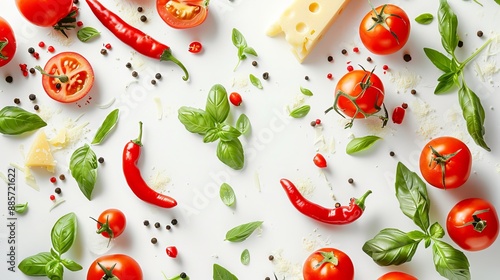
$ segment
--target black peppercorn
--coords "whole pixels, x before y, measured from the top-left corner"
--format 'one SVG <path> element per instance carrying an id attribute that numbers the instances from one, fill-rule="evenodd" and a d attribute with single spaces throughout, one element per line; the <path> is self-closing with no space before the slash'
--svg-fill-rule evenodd
<path id="1" fill-rule="evenodd" d="M 131 68 L 132 66 L 130 62 L 127 62 L 125 66 L 127 67 L 125 68 Z"/>
<path id="2" fill-rule="evenodd" d="M 35 51 L 36 50 L 32 47 L 29 47 L 28 49 L 28 53 L 33 54 Z"/>
<path id="3" fill-rule="evenodd" d="M 407 109 L 408 108 L 408 104 L 406 103 L 402 103 L 402 106 L 400 106 L 404 109 Z"/>
<path id="4" fill-rule="evenodd" d="M 273 255 L 269 255 L 268 258 L 270 261 L 274 260 L 274 256 Z"/>
<path id="5" fill-rule="evenodd" d="M 156 73 L 155 76 L 156 79 L 161 79 L 162 77 L 163 76 L 159 73 Z"/>
<path id="6" fill-rule="evenodd" d="M 264 72 L 263 74 L 263 78 L 264 80 L 268 80 L 269 78 L 269 73 L 268 72 Z"/>
<path id="7" fill-rule="evenodd" d="M 177 225 L 178 223 L 177 219 L 172 219 L 171 224 L 173 225 Z"/>
<path id="8" fill-rule="evenodd" d="M 309 79 L 309 75 L 308 77 L 307 75 L 303 78 L 308 81 Z"/>
<path id="9" fill-rule="evenodd" d="M 257 66 L 258 65 L 257 61 L 253 60 L 255 61 L 252 61 L 252 66 Z"/>
<path id="10" fill-rule="evenodd" d="M 144 15 L 143 14 L 140 18 L 140 19 L 142 22 L 146 22 L 147 21 L 147 17 Z"/>
<path id="11" fill-rule="evenodd" d="M 61 190 L 58 186 L 56 189 L 55 187 L 55 193 L 57 194 L 61 194 Z"/>
<path id="12" fill-rule="evenodd" d="M 152 244 L 156 244 L 157 242 L 157 238 L 153 238 L 155 237 L 151 238 L 151 242 Z"/>
<path id="13" fill-rule="evenodd" d="M 349 178 L 348 181 L 349 184 L 351 184 L 355 181 L 351 178 Z"/>
<path id="14" fill-rule="evenodd" d="M 160 226 L 161 226 L 159 222 L 157 222 L 154 224 L 155 228 L 160 228 Z"/>
<path id="15" fill-rule="evenodd" d="M 367 57 L 366 61 L 367 60 L 369 62 L 373 61 L 372 60 L 372 58 L 371 57 Z"/>
<path id="16" fill-rule="evenodd" d="M 459 40 L 457 45 L 459 48 L 463 47 L 463 43 L 464 45 L 463 41 Z"/>
<path id="17" fill-rule="evenodd" d="M 38 111 L 39 109 L 39 105 L 34 105 L 34 110 Z"/>
<path id="18" fill-rule="evenodd" d="M 11 76 L 7 76 L 5 79 L 7 83 L 12 83 L 13 81 L 13 77 Z"/>
<path id="19" fill-rule="evenodd" d="M 168 224 L 166 227 L 166 230 L 170 230 L 171 228 L 170 224 L 169 226 Z"/>
<path id="20" fill-rule="evenodd" d="M 410 54 L 404 54 L 403 58 L 405 62 L 408 62 L 412 60 L 410 59 L 412 59 Z"/>
<path id="21" fill-rule="evenodd" d="M 103 49 L 100 50 L 100 52 L 102 55 L 106 55 L 107 54 L 107 50 L 103 48 Z"/>
<path id="22" fill-rule="evenodd" d="M 34 94 L 30 94 L 29 96 L 29 100 L 34 101 L 36 99 L 36 95 Z"/>
<path id="23" fill-rule="evenodd" d="M 137 10 L 139 12 L 143 12 L 143 8 L 142 7 L 138 7 Z"/>
<path id="24" fill-rule="evenodd" d="M 478 37 L 482 37 L 483 35 L 483 33 L 480 29 L 478 32 L 477 30 L 477 35 Z"/>
<path id="25" fill-rule="evenodd" d="M 79 2 L 79 0 L 73 0 L 74 5 L 75 4 L 78 4 Z"/>
<path id="26" fill-rule="evenodd" d="M 55 89 L 61 89 L 61 84 L 60 83 L 56 83 L 55 87 L 57 88 Z"/>
<path id="27" fill-rule="evenodd" d="M 392 151 L 390 151 L 389 155 L 392 157 L 396 154 Z"/>
<path id="28" fill-rule="evenodd" d="M 328 56 L 327 60 L 329 61 L 327 62 L 332 62 L 333 61 L 333 57 L 332 56 Z"/>
<path id="29" fill-rule="evenodd" d="M 316 121 L 314 120 L 310 122 L 310 125 L 313 127 L 317 126 L 316 125 Z"/>
<path id="30" fill-rule="evenodd" d="M 103 162 L 104 164 L 104 158 L 103 157 L 99 157 L 98 160 L 98 162 L 102 164 Z"/>
<path id="31" fill-rule="evenodd" d="M 347 50 L 346 49 L 342 49 L 341 53 L 344 55 L 348 54 L 347 53 Z"/>
<path id="32" fill-rule="evenodd" d="M 132 74 L 133 77 L 137 77 L 138 75 L 139 74 L 135 71 L 133 71 Z"/>
<path id="33" fill-rule="evenodd" d="M 60 174 L 59 177 L 60 180 L 65 180 L 65 175 L 64 174 Z"/>
<path id="34" fill-rule="evenodd" d="M 153 85 L 156 85 L 156 80 L 151 80 L 151 84 Z"/>
<path id="35" fill-rule="evenodd" d="M 337 203 L 335 203 L 334 207 L 337 208 L 341 207 L 341 205 L 338 201 Z"/>
<path id="36" fill-rule="evenodd" d="M 412 95 L 415 95 L 417 93 L 415 89 L 412 89 L 411 92 Z"/>
<path id="37" fill-rule="evenodd" d="M 180 278 L 185 279 L 187 276 L 188 275 L 184 272 L 181 272 L 179 276 Z"/>
<path id="38" fill-rule="evenodd" d="M 143 223 L 145 226 L 149 226 L 149 221 L 148 220 L 144 220 Z"/>
<path id="39" fill-rule="evenodd" d="M 265 280 L 270 280 L 270 277 L 265 277 Z"/>
<path id="40" fill-rule="evenodd" d="M 14 98 L 14 103 L 16 104 L 20 104 L 20 99 L 18 98 Z"/>
<path id="41" fill-rule="evenodd" d="M 33 68 L 30 68 L 29 71 L 31 74 L 35 74 L 36 72 L 37 71 Z"/>

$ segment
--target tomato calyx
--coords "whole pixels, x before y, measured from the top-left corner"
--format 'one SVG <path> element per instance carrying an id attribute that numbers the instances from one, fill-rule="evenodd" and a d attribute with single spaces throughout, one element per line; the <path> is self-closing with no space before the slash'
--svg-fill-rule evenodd
<path id="1" fill-rule="evenodd" d="M 3 55 L 2 52 L 3 49 L 7 46 L 9 42 L 7 41 L 9 40 L 5 38 L 5 40 L 0 40 L 0 59 L 3 60 L 7 60 L 8 58 L 8 57 Z"/>
<path id="2" fill-rule="evenodd" d="M 68 36 L 65 31 L 66 30 L 70 30 L 75 28 L 76 26 L 76 21 L 77 23 L 76 17 L 78 12 L 78 8 L 74 6 L 73 6 L 69 14 L 57 22 L 53 27 L 55 30 L 59 31 L 67 38 L 69 37 Z"/>
<path id="3" fill-rule="evenodd" d="M 98 223 L 100 227 L 96 232 L 97 234 L 101 234 L 104 232 L 108 234 L 109 238 L 107 246 L 109 247 L 111 241 L 114 237 L 114 234 L 111 228 L 110 227 L 109 220 L 109 216 L 106 216 L 106 222 L 104 223 L 101 222 L 92 217 L 89 217 L 93 220 Z"/>
<path id="4" fill-rule="evenodd" d="M 114 275 L 113 272 L 114 269 L 116 265 L 116 263 L 113 264 L 110 269 L 108 269 L 101 264 L 102 263 L 97 262 L 98 265 L 102 270 L 105 274 L 103 275 L 102 280 L 119 280 L 119 278 Z"/>
<path id="5" fill-rule="evenodd" d="M 374 29 L 378 26 L 380 25 L 381 26 L 389 32 L 395 39 L 399 46 L 400 43 L 397 34 L 393 31 L 391 29 L 386 22 L 389 17 L 396 17 L 400 19 L 402 19 L 399 15 L 395 14 L 388 14 L 384 11 L 387 6 L 387 4 L 386 4 L 381 8 L 380 13 L 377 13 L 376 9 L 372 6 L 372 10 L 375 15 L 371 17 L 374 22 L 374 24 L 366 31 L 370 31 Z"/>
<path id="6" fill-rule="evenodd" d="M 327 263 L 330 263 L 334 265 L 335 266 L 337 266 L 339 262 L 338 259 L 333 252 L 334 251 L 326 252 L 321 251 L 318 253 L 320 253 L 323 258 L 323 259 L 314 266 L 315 269 L 319 269 L 322 266 Z"/>
<path id="7" fill-rule="evenodd" d="M 442 155 L 438 152 L 431 146 L 429 146 L 434 157 L 430 159 L 429 166 L 430 168 L 433 162 L 440 166 L 441 170 L 443 190 L 444 189 L 446 190 L 445 180 L 446 176 L 446 166 L 447 162 L 461 151 L 461 149 L 460 149 L 453 153 L 449 154 Z"/>
<path id="8" fill-rule="evenodd" d="M 479 210 L 475 211 L 472 215 L 472 218 L 473 220 L 463 224 L 464 225 L 458 226 L 455 227 L 460 228 L 472 225 L 474 228 L 474 230 L 480 233 L 485 229 L 487 225 L 487 221 L 480 218 L 477 215 L 484 213 L 486 213 L 490 211 L 490 209 L 482 209 L 484 210 Z"/>
<path id="9" fill-rule="evenodd" d="M 55 79 L 60 79 L 58 80 L 62 83 L 66 83 L 69 82 L 69 79 L 67 75 L 54 75 L 50 74 L 45 71 L 39 66 L 35 66 L 34 68 L 40 72 L 40 73 L 44 75 Z"/>

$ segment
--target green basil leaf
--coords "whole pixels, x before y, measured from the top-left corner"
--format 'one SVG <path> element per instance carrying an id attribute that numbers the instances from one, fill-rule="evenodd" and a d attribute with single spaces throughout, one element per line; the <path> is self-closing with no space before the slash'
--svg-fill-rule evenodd
<path id="1" fill-rule="evenodd" d="M 61 262 L 68 270 L 73 271 L 78 271 L 83 269 L 83 267 L 79 264 L 72 260 L 66 259 L 62 259 Z"/>
<path id="2" fill-rule="evenodd" d="M 438 238 L 436 239 L 442 238 L 445 234 L 445 232 L 442 226 L 437 222 L 435 222 L 435 223 L 431 225 L 430 230 L 430 235 L 434 238 Z"/>
<path id="3" fill-rule="evenodd" d="M 480 100 L 476 94 L 469 88 L 463 83 L 462 87 L 460 88 L 458 93 L 459 99 L 459 103 L 462 109 L 463 116 L 466 122 L 468 131 L 471 136 L 476 144 L 488 151 L 491 151 L 484 139 L 485 130 L 484 125 L 485 117 L 485 113 Z"/>
<path id="4" fill-rule="evenodd" d="M 6 106 L 0 110 L 0 133 L 8 135 L 17 135 L 38 129 L 47 125 L 38 115 L 28 112 L 21 108 L 14 106 Z"/>
<path id="5" fill-rule="evenodd" d="M 45 267 L 45 272 L 47 277 L 52 280 L 61 280 L 63 279 L 64 267 L 58 259 L 52 259 Z"/>
<path id="6" fill-rule="evenodd" d="M 183 106 L 183 107 L 179 108 L 178 113 L 178 118 L 185 127 L 189 132 L 203 135 L 211 129 L 215 127 L 215 122 L 209 114 L 203 110 L 195 108 Z"/>
<path id="7" fill-rule="evenodd" d="M 251 222 L 243 224 L 242 224 L 231 229 L 226 233 L 226 237 L 225 240 L 232 242 L 241 242 L 247 239 L 256 229 L 262 225 L 263 221 L 253 221 L 255 222 Z"/>
<path id="8" fill-rule="evenodd" d="M 311 108 L 309 105 L 303 105 L 303 106 L 296 108 L 290 112 L 290 116 L 294 118 L 302 118 L 306 116 L 309 112 Z"/>
<path id="9" fill-rule="evenodd" d="M 205 111 L 217 122 L 221 123 L 225 121 L 229 113 L 230 109 L 227 93 L 224 87 L 219 84 L 215 84 L 210 90 L 207 98 Z"/>
<path id="10" fill-rule="evenodd" d="M 241 254 L 240 259 L 240 260 L 243 265 L 248 265 L 250 262 L 250 254 L 248 249 L 244 249 Z"/>
<path id="11" fill-rule="evenodd" d="M 261 83 L 260 79 L 255 76 L 252 74 L 250 74 L 249 77 L 250 81 L 252 84 L 253 85 L 259 89 L 263 89 L 262 83 Z"/>
<path id="12" fill-rule="evenodd" d="M 236 127 L 241 133 L 242 134 L 246 134 L 250 131 L 251 127 L 251 124 L 249 119 L 245 114 L 241 114 L 237 120 L 236 123 Z"/>
<path id="13" fill-rule="evenodd" d="M 222 201 L 226 206 L 230 206 L 234 205 L 236 198 L 233 188 L 228 184 L 227 183 L 223 183 L 220 187 L 219 193 Z"/>
<path id="14" fill-rule="evenodd" d="M 58 220 L 54 225 L 52 229 L 51 234 L 52 245 L 55 251 L 62 254 L 68 251 L 72 246 L 76 239 L 77 231 L 77 220 L 76 215 L 72 212 L 71 212 L 58 219 Z"/>
<path id="15" fill-rule="evenodd" d="M 242 169 L 244 165 L 244 152 L 240 139 L 236 138 L 230 141 L 219 141 L 216 153 L 219 160 L 228 166 L 236 170 Z"/>
<path id="16" fill-rule="evenodd" d="M 211 128 L 213 129 L 208 130 L 204 136 L 203 141 L 204 143 L 208 143 L 213 142 L 219 139 L 219 128 Z"/>
<path id="17" fill-rule="evenodd" d="M 401 230 L 392 228 L 387 228 L 380 231 L 373 239 L 369 240 L 363 245 L 362 250 L 374 260 L 377 264 L 382 266 L 399 265 L 410 261 L 414 255 L 418 246 L 419 241 L 414 240 Z"/>
<path id="18" fill-rule="evenodd" d="M 232 41 L 234 46 L 238 48 L 245 47 L 247 46 L 247 43 L 244 37 L 241 33 L 240 31 L 235 28 L 233 28 L 232 31 Z"/>
<path id="19" fill-rule="evenodd" d="M 226 269 L 223 267 L 217 264 L 214 264 L 213 267 L 213 280 L 238 280 L 238 278 Z"/>
<path id="20" fill-rule="evenodd" d="M 239 47 L 238 50 L 238 56 L 239 60 L 238 64 L 242 61 L 240 60 L 244 60 L 246 59 L 246 55 L 244 53 L 245 47 Z"/>
<path id="21" fill-rule="evenodd" d="M 246 47 L 244 48 L 243 49 L 243 53 L 257 57 L 258 55 L 256 51 L 251 47 Z"/>
<path id="22" fill-rule="evenodd" d="M 91 201 L 91 197 L 97 178 L 97 167 L 98 167 L 96 155 L 87 143 L 85 145 L 75 150 L 70 159 L 70 168 L 71 174 L 77 182 L 80 189 L 87 199 Z"/>
<path id="23" fill-rule="evenodd" d="M 346 149 L 346 153 L 350 155 L 355 153 L 360 152 L 369 148 L 377 141 L 382 138 L 377 136 L 371 135 L 366 136 L 357 138 L 354 138 L 347 144 Z"/>
<path id="24" fill-rule="evenodd" d="M 403 163 L 399 162 L 397 166 L 395 183 L 396 195 L 403 213 L 408 217 L 413 220 L 415 224 L 421 228 L 425 233 L 429 227 L 429 215 L 430 201 L 427 192 L 426 184 L 422 180 L 417 174 L 409 170 Z"/>
<path id="25" fill-rule="evenodd" d="M 241 132 L 237 129 L 229 125 L 223 125 L 219 131 L 218 130 L 218 135 L 221 141 L 231 141 L 240 136 L 241 134 Z"/>
<path id="26" fill-rule="evenodd" d="M 115 109 L 107 115 L 105 119 L 97 131 L 91 144 L 100 144 L 105 138 L 117 123 L 119 114 L 119 109 Z"/>
<path id="27" fill-rule="evenodd" d="M 467 258 L 464 253 L 454 248 L 448 244 L 442 241 L 435 239 L 432 247 L 433 251 L 433 258 L 435 267 L 437 272 L 444 277 L 448 279 L 461 280 L 467 280 L 471 279 L 471 277 L 469 269 L 470 265 Z"/>
<path id="28" fill-rule="evenodd" d="M 48 263 L 55 258 L 48 252 L 42 252 L 24 259 L 19 263 L 18 267 L 20 271 L 29 276 L 46 276 L 45 267 Z"/>
<path id="29" fill-rule="evenodd" d="M 27 202 L 23 204 L 16 204 L 14 207 L 14 211 L 19 214 L 21 214 L 25 213 L 28 209 L 28 202 Z"/>
<path id="30" fill-rule="evenodd" d="M 416 241 L 420 241 L 428 237 L 426 234 L 420 231 L 416 230 L 410 232 L 408 232 L 407 235 L 410 238 Z"/>
<path id="31" fill-rule="evenodd" d="M 443 74 L 438 78 L 438 84 L 434 90 L 434 94 L 438 95 L 440 94 L 447 93 L 455 84 L 455 79 L 456 73 L 452 72 L 448 72 Z"/>
<path id="32" fill-rule="evenodd" d="M 500 0 L 494 0 L 496 3 L 500 5 Z"/>
<path id="33" fill-rule="evenodd" d="M 457 29 L 458 25 L 458 21 L 457 17 L 451 8 L 446 0 L 440 0 L 440 4 L 438 12 L 439 27 L 439 31 L 441 35 L 441 42 L 444 48 L 451 56 L 454 52 L 458 44 L 459 38 Z"/>
<path id="34" fill-rule="evenodd" d="M 421 14 L 415 18 L 415 21 L 420 24 L 428 25 L 429 24 L 433 21 L 434 17 L 432 14 L 428 13 L 424 13 L 422 14 Z"/>
<path id="35" fill-rule="evenodd" d="M 100 32 L 96 29 L 92 27 L 83 27 L 77 31 L 77 35 L 78 39 L 82 42 L 86 42 L 95 37 L 99 36 Z"/>
<path id="36" fill-rule="evenodd" d="M 430 48 L 424 48 L 424 52 L 426 55 L 430 60 L 436 67 L 444 72 L 450 72 L 451 70 L 452 60 L 445 55 L 438 51 Z"/>
<path id="37" fill-rule="evenodd" d="M 301 93 L 307 96 L 313 96 L 313 93 L 308 89 L 301 86 L 300 89 Z"/>

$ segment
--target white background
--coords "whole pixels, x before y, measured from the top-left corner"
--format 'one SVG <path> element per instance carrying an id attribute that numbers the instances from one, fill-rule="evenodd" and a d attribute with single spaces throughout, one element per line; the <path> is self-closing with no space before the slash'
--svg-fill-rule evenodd
<path id="1" fill-rule="evenodd" d="M 49 180 L 51 174 L 41 170 L 34 172 L 41 191 L 36 191 L 24 183 L 22 172 L 18 173 L 17 199 L 19 203 L 29 202 L 29 211 L 18 218 L 17 239 L 17 260 L 50 249 L 50 230 L 56 219 L 69 212 L 76 212 L 78 219 L 78 241 L 65 256 L 79 263 L 85 268 L 78 272 L 65 271 L 65 279 L 84 279 L 89 265 L 97 257 L 95 245 L 100 239 L 95 233 L 95 223 L 88 216 L 96 217 L 107 208 L 119 208 L 126 214 L 128 223 L 125 233 L 115 240 L 107 253 L 126 253 L 140 262 L 146 279 L 162 279 L 162 272 L 171 277 L 184 270 L 192 279 L 211 279 L 213 263 L 221 264 L 241 279 L 263 279 L 275 272 L 279 279 L 301 279 L 301 264 L 313 250 L 328 245 L 345 251 L 355 264 L 356 279 L 375 279 L 386 272 L 396 270 L 407 272 L 421 279 L 439 279 L 432 260 L 432 252 L 421 244 L 413 260 L 399 267 L 379 267 L 360 248 L 384 227 L 396 227 L 408 232 L 417 228 L 400 210 L 394 191 L 394 174 L 398 160 L 419 174 L 417 162 L 420 150 L 430 138 L 445 135 L 458 137 L 468 144 L 474 156 L 472 177 L 460 189 L 445 191 L 428 186 L 431 203 L 431 220 L 445 226 L 446 215 L 455 203 L 469 197 L 487 198 L 498 208 L 500 201 L 498 186 L 500 163 L 498 92 L 498 75 L 488 76 L 483 81 L 477 76 L 472 62 L 466 71 L 468 84 L 480 97 L 486 112 L 486 140 L 493 152 L 488 152 L 476 146 L 467 133 L 460 111 L 456 92 L 439 96 L 432 95 L 439 73 L 421 51 L 428 46 L 442 51 L 436 20 L 429 25 L 419 25 L 413 19 L 424 11 L 436 15 L 439 1 L 398 0 L 393 3 L 404 8 L 412 21 L 411 37 L 402 51 L 388 56 L 371 55 L 361 44 L 357 31 L 361 19 L 370 9 L 367 1 L 352 1 L 303 64 L 296 61 L 283 37 L 269 38 L 264 32 L 292 1 L 236 0 L 212 0 L 207 21 L 200 26 L 189 30 L 172 30 L 158 17 L 152 1 L 130 0 L 102 0 L 103 4 L 132 24 L 172 47 L 174 55 L 186 65 L 192 77 L 189 82 L 182 81 L 180 68 L 171 63 L 160 63 L 136 53 L 128 46 L 119 41 L 95 18 L 84 1 L 80 1 L 80 20 L 102 32 L 99 38 L 87 43 L 78 42 L 75 31 L 69 31 L 71 41 L 66 41 L 46 28 L 35 27 L 22 17 L 12 1 L 2 1 L 0 14 L 13 25 L 19 47 L 14 60 L 0 70 L 0 106 L 12 105 L 15 97 L 20 98 L 22 108 L 33 111 L 28 95 L 33 92 L 49 125 L 44 129 L 50 138 L 69 118 L 80 125 L 89 122 L 82 138 L 65 149 L 53 152 L 58 162 L 56 175 L 65 174 L 67 179 L 57 183 L 66 202 L 51 211 L 50 197 L 55 187 Z M 243 106 L 230 108 L 234 120 L 241 113 L 247 114 L 252 124 L 252 134 L 242 137 L 246 157 L 245 168 L 237 172 L 222 164 L 215 155 L 216 144 L 203 144 L 202 138 L 187 131 L 177 119 L 177 109 L 182 106 L 204 107 L 209 89 L 219 82 L 230 92 L 237 91 L 243 96 Z M 345 73 L 348 63 L 372 69 L 383 80 L 386 90 L 385 103 L 389 111 L 404 102 L 409 104 L 403 124 L 379 129 L 377 120 L 358 120 L 352 129 L 344 130 L 345 121 L 334 112 L 324 115 L 324 110 L 332 105 L 335 83 Z M 90 105 L 60 104 L 48 98 L 41 87 L 40 74 L 23 78 L 17 64 L 42 65 L 53 55 L 36 45 L 42 40 L 60 51 L 78 51 L 93 65 L 96 77 Z M 366 211 L 359 220 L 350 225 L 336 226 L 321 224 L 297 212 L 290 203 L 279 183 L 279 178 L 288 178 L 297 183 L 308 181 L 315 188 L 308 198 L 321 205 L 333 206 L 336 201 L 346 204 L 350 197 L 358 197 L 370 188 L 374 193 L 366 200 Z M 159 174 L 170 179 L 165 192 L 178 200 L 178 207 L 168 210 L 146 204 L 135 197 L 125 182 L 121 168 L 121 153 L 125 144 L 138 135 L 138 121 L 144 122 L 143 153 L 139 165 L 146 179 Z M 74 149 L 90 141 L 105 116 L 116 107 L 122 112 L 118 124 L 103 144 L 91 148 L 106 161 L 98 168 L 98 179 L 91 202 L 83 196 L 69 172 L 69 158 Z M 498 18 L 500 6 L 490 0 L 482 0 L 484 8 L 471 1 L 451 0 L 450 4 L 459 17 L 459 34 L 465 43 L 457 55 L 464 58 L 500 28 Z M 19 137 L 0 136 L 2 174 L 6 173 L 10 163 L 22 164 L 36 133 L 30 133 Z M 487 250 L 467 253 L 473 279 L 488 279 L 500 273 L 497 259 L 500 246 L 498 241 Z M 259 55 L 257 68 L 251 65 L 252 58 L 246 60 L 233 72 L 237 59 L 236 49 L 231 42 L 231 28 L 237 28 Z M 256 220 L 264 221 L 262 228 L 241 244 L 224 241 L 225 232 L 234 226 Z M 362 136 L 373 134 L 383 137 L 370 151 L 354 156 L 345 155 L 345 146 L 352 136 Z M 304 119 L 291 119 L 283 110 L 298 99 L 301 86 L 311 90 L 315 96 L 304 98 L 304 103 L 312 106 L 311 112 Z M 323 175 L 311 161 L 318 148 L 318 135 L 325 137 L 330 149 L 323 152 L 329 163 Z M 223 181 L 234 187 L 237 198 L 236 207 L 228 208 L 220 200 L 217 190 Z M 392 78 L 401 74 L 417 76 L 417 82 L 410 88 L 404 88 Z M 268 71 L 271 79 L 263 82 L 264 90 L 256 89 L 247 79 L 250 72 L 259 78 Z M 0 270 L 1 279 L 30 279 L 19 272 L 9 273 L 3 260 Z M 199 55 L 186 51 L 191 41 L 200 41 L 205 49 Z M 499 61 L 495 56 L 487 58 L 486 51 L 476 61 L 480 67 Z M 2 259 L 6 259 L 6 225 L 0 227 Z M 1 192 L 1 224 L 6 224 L 6 193 Z M 248 267 L 240 263 L 240 254 L 245 248 L 250 250 L 251 261 Z M 171 260 L 165 253 L 165 247 L 177 245 L 179 257 Z M 149 21 L 142 23 L 135 9 L 143 6 Z M 141 225 L 144 219 L 162 224 L 161 230 Z M 40 60 L 36 61 L 26 50 L 33 45 L 40 53 Z M 180 222 L 169 233 L 164 228 L 174 217 Z M 149 82 L 158 71 L 164 78 L 153 87 Z M 104 57 L 99 51 L 107 42 L 114 48 Z M 161 99 L 163 118 L 159 117 L 154 98 Z M 313 128 L 308 124 L 317 117 L 322 120 L 322 127 Z M 139 77 L 133 78 L 125 62 L 131 62 Z M 113 99 L 117 99 L 109 109 L 98 108 Z M 406 63 L 402 57 L 405 52 L 411 54 L 412 60 Z M 15 77 L 12 85 L 4 82 L 7 75 Z M 160 240 L 155 246 L 149 242 L 152 236 Z M 482 38 L 475 36 L 479 29 L 486 35 Z M 386 2 L 374 0 L 372 5 L 377 6 Z M 386 73 L 382 69 L 384 63 L 391 68 Z M 353 46 L 361 49 L 358 54 L 352 52 Z M 326 61 L 329 54 L 335 58 L 333 62 Z M 409 94 L 412 87 L 418 91 L 416 95 Z M 275 256 L 275 262 L 267 260 L 270 254 Z M 325 78 L 329 72 L 335 77 L 331 80 Z M 349 51 L 347 55 L 341 55 L 342 48 Z M 443 240 L 455 245 L 446 235 Z M 348 185 L 349 177 L 356 182 Z M 367 55 L 374 61 L 366 62 Z"/>

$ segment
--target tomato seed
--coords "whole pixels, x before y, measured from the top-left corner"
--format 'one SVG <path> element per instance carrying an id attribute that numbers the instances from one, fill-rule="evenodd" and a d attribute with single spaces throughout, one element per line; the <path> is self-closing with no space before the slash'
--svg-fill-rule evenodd
<path id="1" fill-rule="evenodd" d="M 50 180 L 51 183 L 56 183 L 57 180 L 56 177 L 51 177 Z"/>
<path id="2" fill-rule="evenodd" d="M 28 53 L 33 54 L 35 51 L 36 50 L 32 47 L 29 47 L 28 49 Z"/>

